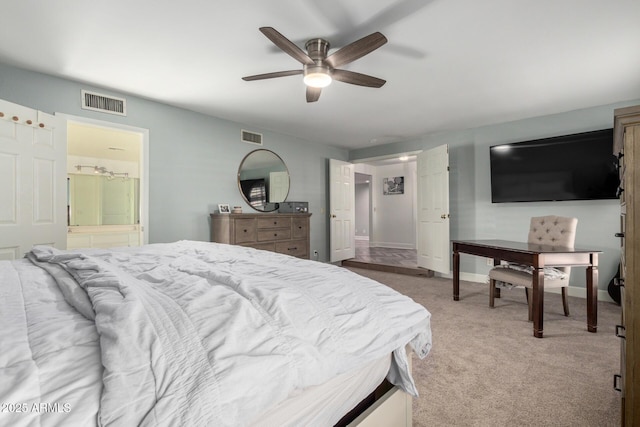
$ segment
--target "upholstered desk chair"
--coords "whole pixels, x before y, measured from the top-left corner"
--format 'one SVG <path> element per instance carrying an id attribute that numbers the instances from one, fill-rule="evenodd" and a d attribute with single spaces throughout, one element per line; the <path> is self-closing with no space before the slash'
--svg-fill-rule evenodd
<path id="1" fill-rule="evenodd" d="M 531 217 L 528 239 L 529 243 L 568 247 L 574 246 L 578 218 L 571 218 L 555 216 Z M 496 266 L 489 272 L 490 300 L 490 307 L 494 308 L 496 281 L 525 288 L 529 309 L 529 321 L 533 318 L 532 298 L 530 298 L 529 289 L 533 287 L 533 278 L 532 274 L 533 268 L 514 264 L 510 264 L 502 266 Z M 569 315 L 567 295 L 571 267 L 544 267 L 544 289 L 561 288 L 564 312 L 565 316 Z"/>

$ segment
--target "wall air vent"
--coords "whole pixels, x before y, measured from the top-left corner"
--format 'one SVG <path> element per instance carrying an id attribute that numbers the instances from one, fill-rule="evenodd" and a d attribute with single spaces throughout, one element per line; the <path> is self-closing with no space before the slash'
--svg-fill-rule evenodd
<path id="1" fill-rule="evenodd" d="M 247 131 L 245 130 L 241 130 L 241 140 L 245 142 L 257 145 L 262 145 L 263 135 L 258 133 Z"/>
<path id="2" fill-rule="evenodd" d="M 126 101 L 124 98 L 120 98 L 83 90 L 81 90 L 82 104 L 82 109 L 96 111 L 123 116 L 126 116 Z"/>

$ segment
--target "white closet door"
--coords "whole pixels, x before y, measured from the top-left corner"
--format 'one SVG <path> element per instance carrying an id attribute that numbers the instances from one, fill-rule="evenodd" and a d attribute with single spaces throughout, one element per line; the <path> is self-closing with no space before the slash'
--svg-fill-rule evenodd
<path id="1" fill-rule="evenodd" d="M 66 173 L 66 122 L 48 114 L 2 100 L 0 100 L 0 259 L 15 259 L 20 258 L 35 245 L 42 244 L 64 249 L 66 245 L 67 202 Z"/>

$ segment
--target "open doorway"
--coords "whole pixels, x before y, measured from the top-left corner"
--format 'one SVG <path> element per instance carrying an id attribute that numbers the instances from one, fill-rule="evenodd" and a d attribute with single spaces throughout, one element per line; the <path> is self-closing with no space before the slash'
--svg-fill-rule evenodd
<path id="1" fill-rule="evenodd" d="M 370 238 L 372 202 L 372 176 L 364 173 L 355 172 L 355 237 L 356 241 L 366 241 L 368 245 Z"/>
<path id="2" fill-rule="evenodd" d="M 331 256 L 332 262 L 341 261 L 343 265 L 355 256 L 356 242 L 354 230 L 356 206 L 354 186 L 355 172 L 371 175 L 373 179 L 371 196 L 372 206 L 370 211 L 369 248 L 383 248 L 382 253 L 397 258 L 392 254 L 396 250 L 404 250 L 416 253 L 416 265 L 424 271 L 450 274 L 449 205 L 449 147 L 445 144 L 425 151 L 416 152 L 406 155 L 356 161 L 352 163 L 330 159 L 346 170 L 330 168 L 330 214 L 332 231 L 330 235 L 332 254 L 335 241 L 339 241 L 343 247 L 351 247 L 353 251 L 340 258 Z M 334 199 L 342 201 L 341 206 L 347 206 L 350 215 L 347 221 L 338 221 L 338 211 L 334 209 Z M 348 241 L 344 238 L 336 239 L 333 232 L 339 222 L 343 231 L 348 229 L 349 233 L 342 233 L 337 237 L 348 236 Z M 342 183 L 342 177 L 348 175 L 344 185 L 337 185 Z M 350 189 L 347 195 L 345 189 Z"/>
<path id="3" fill-rule="evenodd" d="M 396 271 L 400 269 L 417 274 L 416 221 L 417 211 L 416 160 L 415 156 L 400 158 L 396 157 L 384 159 L 366 160 L 355 164 L 355 229 L 356 239 L 355 243 L 356 257 L 346 263 L 357 262 L 362 267 Z"/>
<path id="4" fill-rule="evenodd" d="M 148 131 L 144 129 L 75 117 L 67 117 L 67 223 L 68 227 L 67 248 L 71 249 L 83 247 L 103 248 L 121 246 L 138 246 L 148 243 L 147 225 L 148 221 Z"/>

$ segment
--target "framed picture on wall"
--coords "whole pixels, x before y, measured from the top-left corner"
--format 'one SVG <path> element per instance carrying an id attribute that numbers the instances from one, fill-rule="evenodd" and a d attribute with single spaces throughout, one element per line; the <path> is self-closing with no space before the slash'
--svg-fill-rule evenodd
<path id="1" fill-rule="evenodd" d="M 219 213 L 223 214 L 227 214 L 230 213 L 230 208 L 229 204 L 218 204 L 219 212 Z"/>
<path id="2" fill-rule="evenodd" d="M 404 194 L 404 176 L 399 177 L 383 178 L 383 195 L 395 195 Z"/>

